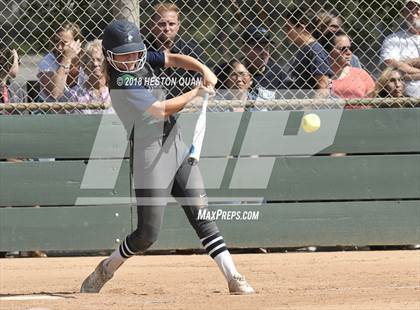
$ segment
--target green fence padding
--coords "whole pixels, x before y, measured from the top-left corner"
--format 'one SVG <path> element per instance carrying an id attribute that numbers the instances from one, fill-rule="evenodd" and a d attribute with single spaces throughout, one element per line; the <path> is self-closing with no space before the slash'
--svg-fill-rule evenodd
<path id="1" fill-rule="evenodd" d="M 299 155 L 328 154 L 340 152 L 349 153 L 385 153 L 420 152 L 420 109 L 373 109 L 364 111 L 350 110 L 327 110 L 305 111 L 305 114 L 312 113 L 319 114 L 321 121 L 321 126 L 319 130 L 310 134 L 306 133 L 300 128 L 296 135 L 290 135 L 290 127 L 294 126 L 295 118 L 288 116 L 296 111 L 253 112 L 251 117 L 240 153 L 241 156 L 258 155 Z M 205 140 L 211 150 L 213 146 L 210 140 Z M 211 127 L 210 121 L 207 127 Z"/>
<path id="2" fill-rule="evenodd" d="M 220 112 L 208 113 L 205 139 L 201 156 L 221 157 L 231 155 L 232 147 L 236 144 L 235 137 L 243 139 L 234 149 L 240 149 L 239 154 L 244 156 L 257 155 L 311 155 L 317 153 L 327 154 L 340 152 L 351 153 L 383 153 L 420 152 L 420 108 L 405 109 L 335 110 L 304 111 L 307 113 L 317 113 L 321 118 L 321 129 L 315 133 L 307 134 L 300 129 L 293 135 L 296 130 L 298 111 L 279 111 L 246 113 Z M 108 143 L 98 143 L 94 148 L 101 158 L 108 158 L 122 152 L 126 157 L 126 133 L 117 117 L 108 115 L 37 115 L 35 116 L 0 116 L 0 158 L 16 157 L 33 158 L 45 158 L 55 154 L 55 158 L 88 158 L 91 154 L 101 121 L 101 132 L 107 139 Z M 178 119 L 183 131 L 184 141 L 190 145 L 198 113 L 186 113 L 180 115 Z M 238 134 L 238 130 L 247 132 Z"/>
<path id="3" fill-rule="evenodd" d="M 236 197 L 240 199 L 259 197 L 272 201 L 342 200 L 391 199 L 420 199 L 420 155 L 377 155 L 375 156 L 356 156 L 334 157 L 327 156 L 276 158 L 265 157 L 259 158 L 219 159 L 206 158 L 202 159 L 200 166 L 209 197 Z M 84 162 L 72 161 L 44 162 L 0 163 L 0 206 L 25 206 L 34 204 L 47 205 L 64 205 L 83 204 L 104 204 L 109 200 L 130 197 L 129 187 L 130 185 L 128 160 L 124 160 L 118 173 L 120 161 L 104 161 L 104 168 L 98 171 L 90 182 L 95 187 L 90 189 L 80 189 L 86 166 Z M 95 189 L 108 180 L 112 187 L 107 189 Z M 225 187 L 223 182 L 227 173 L 233 174 Z M 234 162 L 233 171 L 227 169 L 229 161 Z M 84 197 L 98 198 L 87 202 L 80 200 Z M 116 175 L 120 175 L 114 187 L 112 181 Z"/>
<path id="4" fill-rule="evenodd" d="M 420 244 L 420 204 L 416 201 L 377 201 L 370 202 L 291 203 L 235 206 L 212 206 L 209 210 L 252 212 L 259 211 L 258 220 L 251 221 L 239 220 L 223 220 L 221 215 L 217 223 L 229 247 L 239 248 L 256 247 L 293 247 L 297 246 L 380 245 Z M 135 209 L 127 206 L 88 206 L 82 207 L 15 208 L 0 208 L 0 251 L 6 251 L 42 249 L 47 250 L 79 250 L 114 249 L 117 245 L 132 229 L 131 216 L 136 217 Z M 166 208 L 163 227 L 158 240 L 151 249 L 178 249 L 201 248 L 200 242 L 181 208 L 172 206 Z"/>
<path id="5" fill-rule="evenodd" d="M 124 240 L 125 236 L 132 230 L 131 219 L 131 208 L 125 205 L 112 205 L 108 206 L 58 207 L 43 207 L 39 208 L 29 207 L 0 208 L 0 251 L 37 250 L 95 250 L 116 248 L 120 240 Z"/>
<path id="6" fill-rule="evenodd" d="M 58 158 L 89 158 L 91 154 L 94 144 L 96 138 L 98 138 L 95 155 L 101 158 L 109 158 L 113 157 L 120 158 L 128 155 L 126 134 L 119 119 L 116 115 L 15 115 L 11 116 L 0 116 L 0 158 L 47 158 L 51 157 Z"/>
<path id="7" fill-rule="evenodd" d="M 101 170 L 90 174 L 90 184 L 96 184 L 98 187 L 106 181 L 111 184 L 111 187 L 102 189 L 80 189 L 86 168 L 86 163 L 82 161 L 26 162 L 14 163 L 4 162 L 0 162 L 0 206 L 21 206 L 44 205 L 75 205 L 81 197 L 94 197 L 103 198 L 103 202 L 99 202 L 100 205 L 112 199 L 131 197 L 130 184 L 129 160 L 125 159 L 123 160 L 110 160 L 104 161 Z"/>
<path id="8" fill-rule="evenodd" d="M 321 202 L 265 204 L 257 206 L 245 205 L 237 206 L 233 205 L 213 206 L 208 209 L 212 210 L 252 212 L 259 211 L 259 219 L 254 221 L 236 220 L 222 220 L 221 215 L 217 223 L 229 247 L 241 248 L 278 247 L 290 247 L 311 245 L 322 246 L 351 245 L 387 245 L 420 244 L 420 201 L 376 201 L 358 202 Z M 158 240 L 152 249 L 177 249 L 200 248 L 201 246 L 183 211 L 180 207 L 166 207 L 163 227 Z"/>
<path id="9" fill-rule="evenodd" d="M 420 199 L 420 155 L 373 155 L 371 156 L 351 156 L 337 157 L 325 156 L 303 157 L 285 157 L 279 158 L 269 157 L 230 159 L 201 159 L 200 166 L 205 185 L 210 184 L 207 188 L 209 197 L 261 197 L 267 200 L 282 201 L 331 200 L 391 199 L 412 198 Z M 220 187 L 227 173 L 232 173 L 231 182 L 224 187 Z M 224 168 L 228 166 L 228 161 L 236 163 L 233 173 Z"/>

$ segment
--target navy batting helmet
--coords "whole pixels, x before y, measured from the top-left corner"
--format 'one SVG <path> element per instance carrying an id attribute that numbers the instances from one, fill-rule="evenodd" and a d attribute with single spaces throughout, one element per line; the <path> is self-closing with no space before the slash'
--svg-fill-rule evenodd
<path id="1" fill-rule="evenodd" d="M 108 63 L 116 70 L 122 72 L 134 72 L 142 69 L 146 61 L 146 49 L 138 27 L 133 23 L 126 20 L 115 20 L 106 26 L 103 36 L 102 45 Z M 137 52 L 137 57 L 133 59 L 132 57 L 126 58 L 128 60 L 116 60 L 115 56 L 132 54 Z"/>

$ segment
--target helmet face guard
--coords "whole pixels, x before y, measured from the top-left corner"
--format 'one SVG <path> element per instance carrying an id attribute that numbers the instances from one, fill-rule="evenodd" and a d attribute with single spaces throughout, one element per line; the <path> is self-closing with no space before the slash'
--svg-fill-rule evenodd
<path id="1" fill-rule="evenodd" d="M 135 72 L 143 68 L 146 61 L 147 51 L 138 27 L 133 23 L 126 20 L 114 20 L 105 28 L 103 36 L 102 45 L 107 62 L 116 70 L 120 72 L 129 73 Z"/>
<path id="2" fill-rule="evenodd" d="M 109 64 L 116 70 L 123 73 L 132 73 L 137 71 L 143 68 L 145 64 L 147 52 L 146 48 L 141 50 L 137 50 L 128 52 L 120 53 L 115 53 L 109 50 L 106 51 L 106 58 Z M 122 56 L 132 54 L 137 53 L 137 59 L 133 60 L 119 61 L 115 60 L 115 56 Z"/>

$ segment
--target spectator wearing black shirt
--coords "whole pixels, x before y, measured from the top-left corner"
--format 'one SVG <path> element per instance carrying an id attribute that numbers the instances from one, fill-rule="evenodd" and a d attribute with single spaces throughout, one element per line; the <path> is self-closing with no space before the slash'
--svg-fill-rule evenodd
<path id="1" fill-rule="evenodd" d="M 181 25 L 180 10 L 175 4 L 169 3 L 161 3 L 154 6 L 154 14 L 152 15 L 150 28 L 152 33 L 146 38 L 146 45 L 149 51 L 158 51 L 169 52 L 173 54 L 182 54 L 191 56 L 205 63 L 205 58 L 204 51 L 193 38 L 179 35 Z M 159 69 L 154 69 L 154 73 L 157 77 L 161 88 L 167 91 L 167 98 L 173 98 L 197 86 L 200 82 L 200 76 L 193 72 L 189 72 L 182 69 L 167 68 Z"/>
<path id="2" fill-rule="evenodd" d="M 286 31 L 288 40 L 297 46 L 298 50 L 290 64 L 288 73 L 289 77 L 289 88 L 303 91 L 301 95 L 305 97 L 313 97 L 314 95 L 325 96 L 328 94 L 328 78 L 331 74 L 329 63 L 329 57 L 327 53 L 312 35 L 313 27 L 312 23 L 313 17 L 310 13 L 299 8 L 296 8 L 291 11 L 288 11 L 285 16 L 286 22 Z"/>
<path id="3" fill-rule="evenodd" d="M 265 28 L 260 26 L 258 27 L 252 26 L 247 28 L 242 35 L 243 45 L 240 52 L 244 55 L 243 62 L 253 77 L 253 85 L 251 91 L 254 97 L 261 99 L 276 99 L 276 91 L 287 88 L 284 82 L 286 76 L 280 65 L 277 64 L 271 57 L 270 50 L 270 46 L 272 46 L 272 34 Z"/>

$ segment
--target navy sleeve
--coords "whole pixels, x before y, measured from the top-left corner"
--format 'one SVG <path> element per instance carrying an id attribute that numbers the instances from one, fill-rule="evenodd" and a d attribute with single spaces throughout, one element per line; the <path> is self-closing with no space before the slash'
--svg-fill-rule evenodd
<path id="1" fill-rule="evenodd" d="M 312 59 L 311 60 L 311 73 L 315 76 L 323 75 L 327 75 L 329 76 L 331 75 L 331 71 L 329 63 L 329 56 L 322 46 L 318 43 L 316 43 L 311 46 Z"/>
<path id="2" fill-rule="evenodd" d="M 165 64 L 165 56 L 163 52 L 157 51 L 147 51 L 147 57 L 146 61 L 153 69 L 157 69 L 164 68 Z"/>

